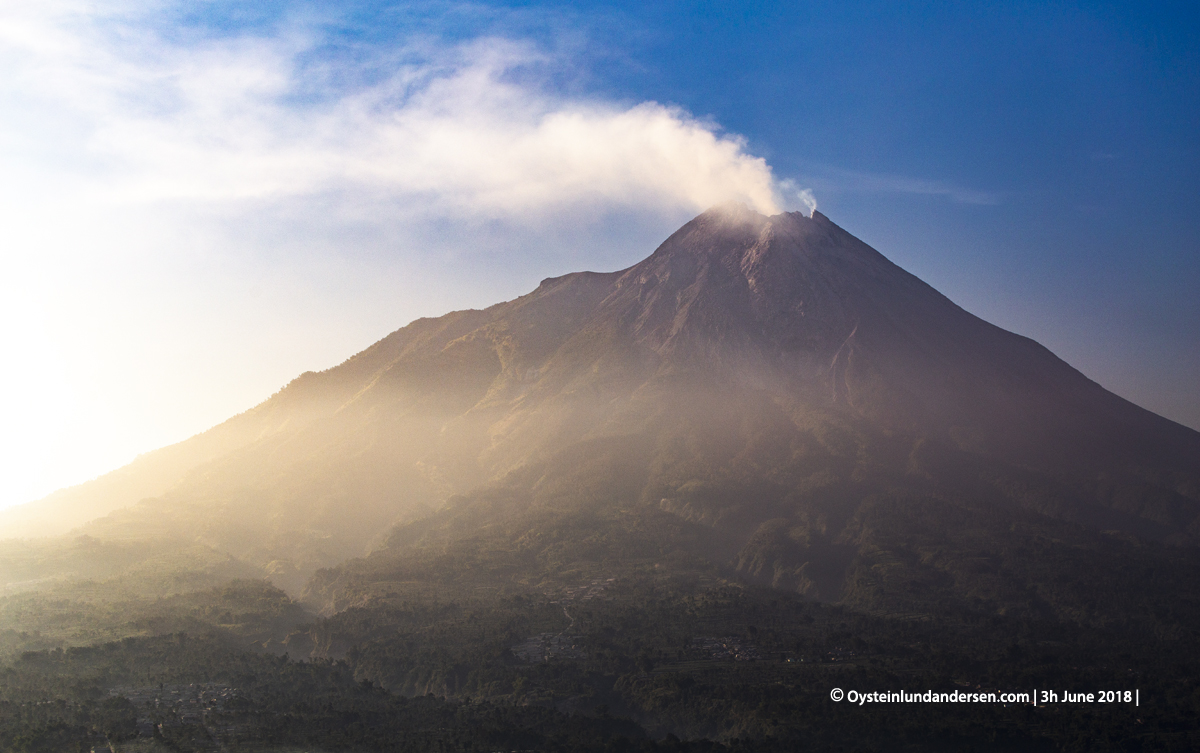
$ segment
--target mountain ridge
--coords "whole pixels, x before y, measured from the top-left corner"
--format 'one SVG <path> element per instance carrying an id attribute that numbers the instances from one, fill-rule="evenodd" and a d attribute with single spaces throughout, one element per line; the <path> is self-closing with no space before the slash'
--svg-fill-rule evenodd
<path id="1" fill-rule="evenodd" d="M 494 306 L 415 321 L 330 370 L 303 374 L 263 404 L 175 448 L 217 447 L 225 452 L 195 452 L 179 477 L 116 509 L 106 501 L 80 531 L 102 538 L 184 537 L 254 563 L 295 593 L 311 573 L 387 545 L 388 531 L 441 511 L 452 498 L 512 487 L 537 510 L 597 503 L 661 512 L 717 532 L 715 550 L 747 572 L 766 568 L 769 549 L 780 562 L 806 554 L 779 538 L 801 518 L 813 547 L 850 546 L 852 522 L 872 493 L 930 494 L 936 486 L 957 499 L 981 499 L 1139 538 L 1194 545 L 1200 532 L 1200 435 L 1108 393 L 1040 345 L 975 317 L 818 213 L 766 216 L 726 204 L 705 212 L 673 234 L 643 261 L 617 273 L 580 272 L 547 279 L 527 295 Z"/>

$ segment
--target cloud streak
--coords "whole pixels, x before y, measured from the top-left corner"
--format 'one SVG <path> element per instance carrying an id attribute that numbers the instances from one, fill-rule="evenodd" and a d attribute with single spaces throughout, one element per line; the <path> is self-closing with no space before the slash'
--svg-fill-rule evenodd
<path id="1" fill-rule="evenodd" d="M 993 206 L 1001 204 L 1004 198 L 1003 193 L 965 188 L 946 181 L 925 179 L 898 175 L 836 170 L 831 172 L 830 187 L 836 190 L 869 193 L 894 193 L 938 197 L 957 203 L 974 205 Z"/>

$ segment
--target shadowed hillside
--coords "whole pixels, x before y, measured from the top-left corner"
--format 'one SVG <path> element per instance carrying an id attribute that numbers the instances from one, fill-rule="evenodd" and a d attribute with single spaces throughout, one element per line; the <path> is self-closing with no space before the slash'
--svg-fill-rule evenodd
<path id="1" fill-rule="evenodd" d="M 87 522 L 81 531 L 105 540 L 189 539 L 263 569 L 279 584 L 298 592 L 311 572 L 379 548 L 393 526 L 420 521 L 456 498 L 455 510 L 502 493 L 514 515 L 610 514 L 663 515 L 704 532 L 706 556 L 750 578 L 825 599 L 845 597 L 852 568 L 886 533 L 913 528 L 921 535 L 992 540 L 1016 526 L 1063 527 L 1177 544 L 1193 544 L 1200 533 L 1200 435 L 1111 395 L 1031 340 L 1001 330 L 967 313 L 819 214 L 763 216 L 736 205 L 712 209 L 684 226 L 644 261 L 622 272 L 574 274 L 546 280 L 534 292 L 506 304 L 414 322 L 326 373 L 306 373 L 260 406 L 182 444 L 146 455 L 129 467 L 40 503 L 59 527 Z M 459 525 L 490 518 L 469 513 Z"/>

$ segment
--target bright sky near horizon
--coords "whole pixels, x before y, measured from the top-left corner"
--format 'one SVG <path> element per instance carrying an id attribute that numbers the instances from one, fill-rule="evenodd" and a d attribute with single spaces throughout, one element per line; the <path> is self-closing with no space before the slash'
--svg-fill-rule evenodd
<path id="1" fill-rule="evenodd" d="M 18 0 L 0 5 L 0 326 L 4 429 L 0 445 L 0 506 L 25 502 L 120 466 L 139 453 L 186 438 L 260 402 L 302 371 L 329 368 L 416 317 L 489 304 L 528 292 L 543 278 L 581 269 L 613 270 L 641 260 L 678 225 L 713 203 L 733 197 L 767 212 L 812 206 L 982 318 L 1037 340 L 1110 390 L 1195 429 L 1200 426 L 1200 12 L 1194 3 L 726 3 L 176 2 L 169 0 Z"/>

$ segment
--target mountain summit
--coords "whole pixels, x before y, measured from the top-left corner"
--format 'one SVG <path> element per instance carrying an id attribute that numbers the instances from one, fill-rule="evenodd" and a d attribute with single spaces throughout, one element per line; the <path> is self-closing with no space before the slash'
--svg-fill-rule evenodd
<path id="1" fill-rule="evenodd" d="M 766 217 L 738 205 L 722 205 L 685 224 L 645 260 L 621 272 L 572 274 L 545 280 L 530 294 L 492 307 L 415 321 L 329 371 L 303 374 L 263 404 L 179 445 L 145 456 L 123 470 L 5 515 L 0 524 L 22 535 L 53 530 L 16 524 L 16 516 L 49 513 L 97 538 L 167 537 L 203 543 L 263 569 L 285 587 L 298 589 L 314 570 L 365 554 L 501 530 L 520 539 L 569 514 L 639 526 L 665 552 L 677 536 L 694 552 L 752 578 L 830 600 L 865 593 L 863 570 L 901 534 L 964 544 L 971 536 L 1010 536 L 1021 527 L 1188 545 L 1200 539 L 1200 434 L 1150 413 L 1104 390 L 1032 340 L 1002 330 L 968 313 L 817 212 Z M 602 558 L 616 551 L 597 544 L 586 557 Z"/>

